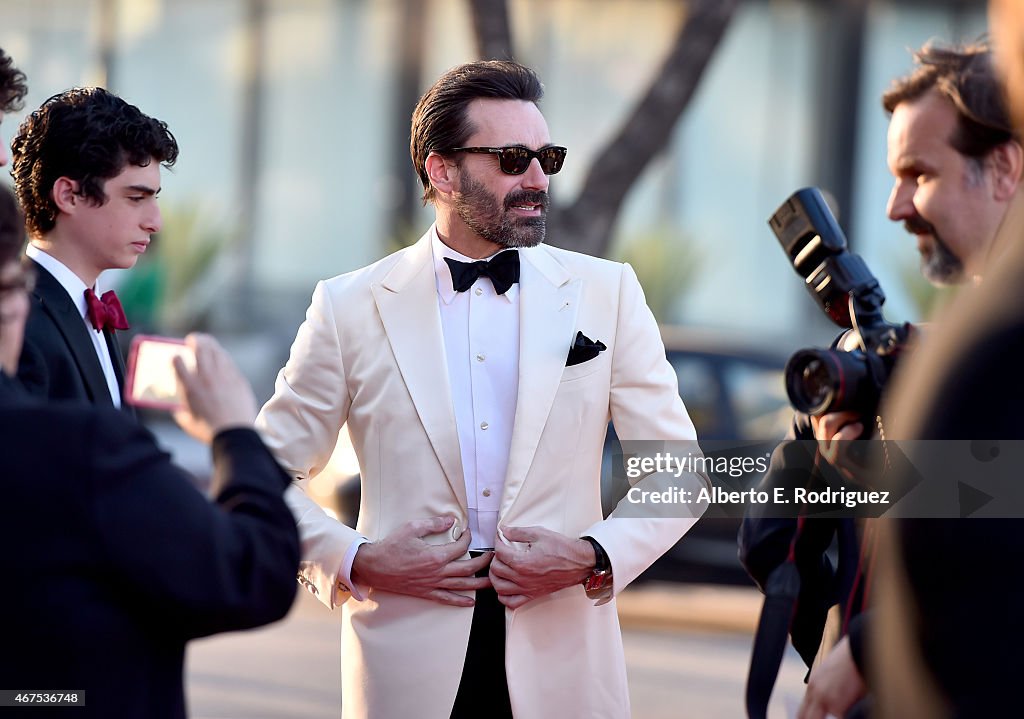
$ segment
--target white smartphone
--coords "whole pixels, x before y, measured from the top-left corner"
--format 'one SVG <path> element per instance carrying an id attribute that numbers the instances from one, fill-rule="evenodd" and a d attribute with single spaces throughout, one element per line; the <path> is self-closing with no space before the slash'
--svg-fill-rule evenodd
<path id="1" fill-rule="evenodd" d="M 128 359 L 125 401 L 135 406 L 176 411 L 184 405 L 173 363 L 175 357 L 181 356 L 189 369 L 195 368 L 195 356 L 193 350 L 180 339 L 148 335 L 138 335 L 132 340 Z"/>

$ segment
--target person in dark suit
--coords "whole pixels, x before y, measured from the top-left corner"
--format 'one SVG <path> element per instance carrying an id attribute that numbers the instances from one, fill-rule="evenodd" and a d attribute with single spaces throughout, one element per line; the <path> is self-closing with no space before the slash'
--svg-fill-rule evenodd
<path id="1" fill-rule="evenodd" d="M 102 88 L 74 88 L 51 98 L 24 120 L 12 144 L 15 187 L 26 217 L 30 240 L 27 254 L 35 264 L 37 281 L 18 374 L 23 386 L 34 395 L 55 399 L 70 399 L 120 407 L 124 381 L 124 363 L 114 333 L 129 326 L 113 291 L 104 292 L 97 284 L 103 270 L 133 267 L 162 223 L 156 196 L 160 189 L 160 167 L 173 165 L 179 148 L 167 126 Z"/>
<path id="2" fill-rule="evenodd" d="M 187 404 L 175 417 L 191 435 L 212 443 L 215 502 L 207 501 L 158 447 L 153 437 L 130 417 L 110 407 L 95 407 L 75 402 L 40 401 L 24 392 L 15 377 L 29 304 L 33 268 L 17 261 L 23 242 L 14 232 L 0 232 L 0 455 L 2 459 L 0 517 L 0 573 L 5 579 L 0 598 L 0 673 L 4 690 L 74 694 L 85 707 L 59 710 L 74 716 L 144 718 L 186 716 L 182 662 L 188 639 L 257 626 L 283 618 L 294 598 L 300 547 L 295 523 L 281 495 L 290 481 L 252 428 L 257 406 L 251 390 L 223 349 L 209 336 L 191 335 L 187 340 L 197 354 L 194 371 L 177 364 Z"/>

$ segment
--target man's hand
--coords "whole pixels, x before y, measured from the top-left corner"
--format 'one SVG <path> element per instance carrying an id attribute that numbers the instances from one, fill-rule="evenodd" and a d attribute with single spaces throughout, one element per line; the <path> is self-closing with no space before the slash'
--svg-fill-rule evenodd
<path id="1" fill-rule="evenodd" d="M 586 540 L 571 538 L 541 527 L 503 527 L 500 532 L 510 541 L 526 545 L 519 548 L 499 542 L 490 569 L 490 579 L 502 604 L 514 610 L 531 600 L 584 581 L 594 567 L 596 560 L 594 549 Z"/>
<path id="2" fill-rule="evenodd" d="M 252 427 L 257 413 L 257 404 L 250 385 L 224 348 L 211 335 L 192 333 L 185 338 L 185 342 L 195 353 L 196 362 L 194 370 L 189 370 L 179 356 L 174 358 L 174 366 L 184 395 L 184 408 L 174 413 L 174 418 L 185 431 L 198 440 L 209 443 L 216 434 L 223 430 L 235 427 Z"/>
<path id="3" fill-rule="evenodd" d="M 812 670 L 805 695 L 798 712 L 797 719 L 823 719 L 828 716 L 842 717 L 860 699 L 866 695 L 867 688 L 853 660 L 848 637 L 844 638 L 836 644 L 824 661 Z"/>
<path id="4" fill-rule="evenodd" d="M 820 416 L 811 416 L 810 419 L 815 436 L 824 447 L 828 446 L 834 441 L 842 441 L 858 439 L 864 430 L 860 415 L 854 412 L 845 411 L 828 413 Z"/>
<path id="5" fill-rule="evenodd" d="M 848 453 L 853 446 L 849 442 L 859 438 L 865 430 L 860 415 L 854 412 L 845 411 L 829 413 L 819 416 L 811 416 L 811 423 L 821 456 L 840 472 L 847 480 L 856 481 L 863 469 L 860 462 Z"/>
<path id="6" fill-rule="evenodd" d="M 420 597 L 455 606 L 474 607 L 474 599 L 457 592 L 481 589 L 491 586 L 488 577 L 474 577 L 477 571 L 487 566 L 494 554 L 490 552 L 475 558 L 461 559 L 470 547 L 471 532 L 465 531 L 457 541 L 439 545 L 428 544 L 422 537 L 446 531 L 451 528 L 455 520 L 451 517 L 436 517 L 407 522 L 380 541 L 361 545 L 355 554 L 351 574 L 353 582 L 383 591 Z"/>

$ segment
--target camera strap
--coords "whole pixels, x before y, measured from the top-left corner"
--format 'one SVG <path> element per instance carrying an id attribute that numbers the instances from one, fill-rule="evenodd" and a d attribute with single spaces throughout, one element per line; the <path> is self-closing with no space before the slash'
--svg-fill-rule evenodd
<path id="1" fill-rule="evenodd" d="M 768 704 L 775 685 L 785 651 L 800 589 L 800 578 L 795 557 L 796 543 L 804 526 L 805 516 L 801 514 L 798 518 L 796 530 L 791 541 L 787 559 L 770 573 L 765 583 L 765 597 L 753 643 L 745 696 L 747 715 L 750 719 L 766 719 Z"/>

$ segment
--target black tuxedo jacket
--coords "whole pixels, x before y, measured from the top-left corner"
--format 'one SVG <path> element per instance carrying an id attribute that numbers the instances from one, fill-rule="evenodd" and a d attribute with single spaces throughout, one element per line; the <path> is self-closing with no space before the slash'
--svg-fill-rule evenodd
<path id="1" fill-rule="evenodd" d="M 0 675 L 6 688 L 85 690 L 86 708 L 54 712 L 93 717 L 185 717 L 182 666 L 186 642 L 195 637 L 261 625 L 284 617 L 294 598 L 300 549 L 295 523 L 281 495 L 290 481 L 253 430 L 223 431 L 213 442 L 215 502 L 206 500 L 158 448 L 151 435 L 123 413 L 71 403 L 37 403 L 0 372 L 0 449 L 3 498 L 0 506 L 0 574 L 4 579 L 0 602 Z"/>
<path id="2" fill-rule="evenodd" d="M 31 299 L 31 308 L 25 331 L 24 345 L 19 364 L 18 379 L 29 393 L 40 398 L 83 401 L 102 406 L 113 406 L 104 374 L 89 334 L 76 305 L 56 279 L 38 263 L 32 262 L 37 274 L 37 283 Z M 124 362 L 113 332 L 104 331 L 120 389 L 124 388 Z"/>

